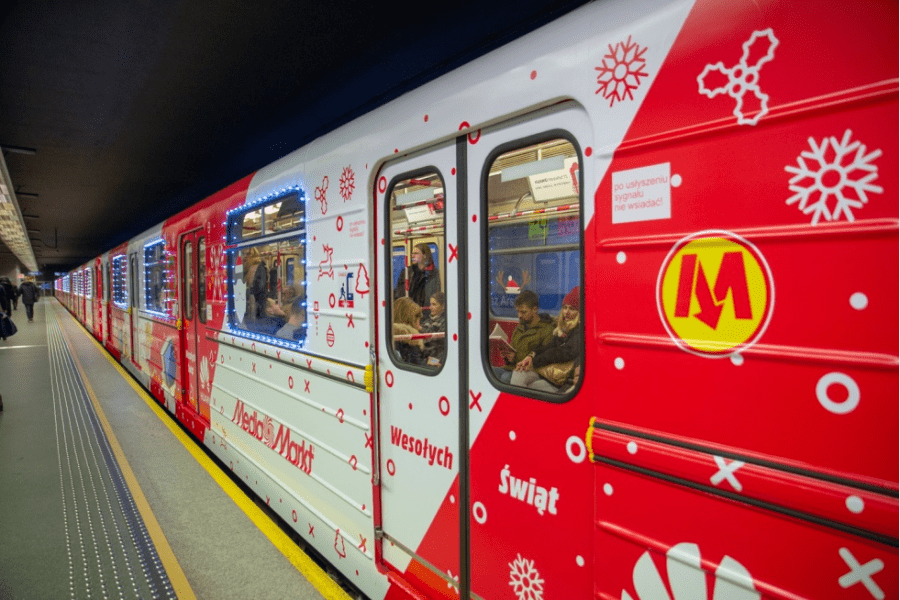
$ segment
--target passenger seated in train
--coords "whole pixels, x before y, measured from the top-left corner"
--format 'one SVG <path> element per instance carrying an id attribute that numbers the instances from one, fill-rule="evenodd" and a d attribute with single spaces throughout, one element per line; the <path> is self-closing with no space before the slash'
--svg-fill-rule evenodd
<path id="1" fill-rule="evenodd" d="M 302 325 L 305 320 L 305 309 L 303 305 L 303 299 L 300 297 L 296 297 L 290 306 L 290 315 L 287 322 L 275 333 L 276 337 L 291 340 L 298 340 L 302 335 Z"/>
<path id="2" fill-rule="evenodd" d="M 420 307 L 427 307 L 433 293 L 441 291 L 441 283 L 439 270 L 433 261 L 431 251 L 428 245 L 423 242 L 414 246 L 410 256 L 411 265 L 401 271 L 394 292 L 394 299 L 406 296 L 410 297 Z"/>
<path id="3" fill-rule="evenodd" d="M 422 339 L 410 339 L 409 336 L 421 333 L 421 326 L 422 308 L 408 297 L 401 297 L 393 302 L 393 322 L 392 326 L 393 336 L 393 348 L 404 362 L 415 365 L 423 365 L 425 356 L 424 343 Z"/>
<path id="4" fill-rule="evenodd" d="M 575 384 L 581 372 L 583 327 L 580 318 L 580 286 L 576 286 L 565 296 L 561 310 L 551 337 L 546 344 L 539 349 L 530 353 L 516 365 L 510 380 L 511 385 L 549 392 L 559 392 Z"/>
<path id="5" fill-rule="evenodd" d="M 287 320 L 287 316 L 278 303 L 274 299 L 268 298 L 265 301 L 265 307 L 263 316 L 257 319 L 253 324 L 252 329 L 264 334 L 273 335 L 283 327 Z"/>
<path id="6" fill-rule="evenodd" d="M 268 275 L 266 266 L 260 255 L 259 251 L 256 247 L 252 247 L 244 253 L 242 259 L 247 298 L 244 322 L 249 328 L 254 329 L 252 324 L 265 316 L 268 284 Z"/>
<path id="7" fill-rule="evenodd" d="M 532 290 L 523 290 L 515 300 L 515 306 L 519 321 L 510 338 L 510 344 L 513 349 L 504 353 L 503 358 L 506 362 L 505 366 L 493 367 L 494 374 L 504 383 L 510 383 L 515 368 L 524 358 L 546 345 L 552 338 L 555 324 L 549 315 L 539 312 L 539 296 Z"/>
<path id="8" fill-rule="evenodd" d="M 431 295 L 430 302 L 430 313 L 424 320 L 421 327 L 422 333 L 446 333 L 445 293 L 441 292 L 436 292 Z M 424 346 L 424 350 L 427 360 L 428 365 L 437 367 L 443 364 L 446 358 L 446 339 L 443 337 L 435 337 L 425 341 Z"/>

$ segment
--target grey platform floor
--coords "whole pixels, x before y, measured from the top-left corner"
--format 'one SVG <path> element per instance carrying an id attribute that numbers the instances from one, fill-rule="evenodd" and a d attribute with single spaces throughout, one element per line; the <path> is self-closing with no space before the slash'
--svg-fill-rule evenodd
<path id="1" fill-rule="evenodd" d="M 92 597 L 153 597 L 140 586 L 96 584 L 86 589 L 82 581 L 97 581 L 89 560 L 73 569 L 72 546 L 77 555 L 77 543 L 71 539 L 73 512 L 61 488 L 62 461 L 54 415 L 54 390 L 51 378 L 51 351 L 61 329 L 78 359 L 131 468 L 195 596 L 202 599 L 290 598 L 311 599 L 323 597 L 240 509 L 140 397 L 66 311 L 53 299 L 42 299 L 35 307 L 35 321 L 28 324 L 22 304 L 12 315 L 20 331 L 13 337 L 0 342 L 0 391 L 6 409 L 0 413 L 0 599 L 54 599 Z"/>

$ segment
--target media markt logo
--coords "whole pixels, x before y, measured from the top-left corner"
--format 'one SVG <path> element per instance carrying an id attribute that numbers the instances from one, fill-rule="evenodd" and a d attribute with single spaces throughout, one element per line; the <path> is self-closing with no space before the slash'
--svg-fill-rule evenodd
<path id="1" fill-rule="evenodd" d="M 705 356 L 724 356 L 743 350 L 757 341 L 768 326 L 774 304 L 774 284 L 770 270 L 762 254 L 754 245 L 733 233 L 725 231 L 705 231 L 693 234 L 681 240 L 671 249 L 660 270 L 657 286 L 657 301 L 661 319 L 672 339 L 684 350 Z"/>

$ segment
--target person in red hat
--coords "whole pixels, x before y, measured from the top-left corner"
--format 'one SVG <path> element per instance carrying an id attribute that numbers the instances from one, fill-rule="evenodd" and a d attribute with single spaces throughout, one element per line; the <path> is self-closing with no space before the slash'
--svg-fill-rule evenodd
<path id="1" fill-rule="evenodd" d="M 542 348 L 530 354 L 518 363 L 509 384 L 543 391 L 556 392 L 570 385 L 580 371 L 583 343 L 583 329 L 580 312 L 580 286 L 576 286 L 564 297 L 563 302 L 552 337 Z M 542 377 L 537 371 L 549 365 L 562 365 L 572 363 L 572 372 L 560 386 Z"/>

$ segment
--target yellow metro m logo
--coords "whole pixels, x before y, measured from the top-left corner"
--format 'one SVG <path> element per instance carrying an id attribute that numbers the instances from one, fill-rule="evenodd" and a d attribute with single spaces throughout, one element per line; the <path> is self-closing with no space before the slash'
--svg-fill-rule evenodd
<path id="1" fill-rule="evenodd" d="M 729 232 L 717 231 L 695 234 L 680 241 L 672 249 L 663 264 L 659 275 L 657 300 L 662 322 L 675 342 L 685 350 L 706 355 L 724 355 L 739 351 L 757 340 L 768 324 L 774 299 L 774 287 L 768 266 L 759 250 L 747 241 Z"/>

